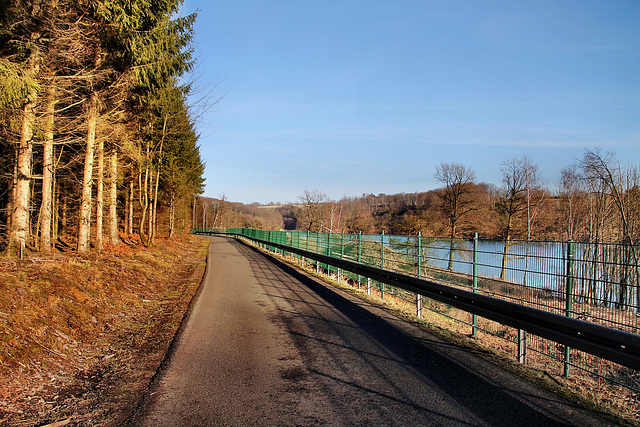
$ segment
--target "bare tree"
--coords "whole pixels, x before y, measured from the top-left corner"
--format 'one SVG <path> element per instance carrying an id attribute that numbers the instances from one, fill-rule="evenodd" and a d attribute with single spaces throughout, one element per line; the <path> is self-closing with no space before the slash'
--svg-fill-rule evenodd
<path id="1" fill-rule="evenodd" d="M 298 198 L 302 205 L 301 212 L 301 225 L 307 230 L 311 232 L 320 232 L 323 212 L 323 204 L 328 203 L 330 198 L 323 192 L 316 190 L 311 191 L 305 190 L 303 195 Z"/>
<path id="2" fill-rule="evenodd" d="M 579 213 L 577 205 L 580 197 L 583 192 L 581 187 L 581 176 L 575 167 L 568 167 L 561 170 L 560 192 L 561 212 L 565 226 L 566 237 L 570 240 L 575 240 L 577 235 L 578 229 Z"/>
<path id="3" fill-rule="evenodd" d="M 632 216 L 635 211 L 634 201 L 635 201 L 633 189 L 638 187 L 638 175 L 636 169 L 631 166 L 625 169 L 614 158 L 614 153 L 602 154 L 599 150 L 593 151 L 586 150 L 583 158 L 580 163 L 586 178 L 594 187 L 599 189 L 613 204 L 617 213 L 620 224 L 620 236 L 622 241 L 633 245 L 635 241 L 635 227 L 637 219 Z"/>
<path id="4" fill-rule="evenodd" d="M 214 211 L 214 215 L 213 228 L 224 228 L 223 225 L 224 218 L 228 210 L 227 196 L 223 193 L 221 194 L 218 202 L 214 203 L 213 207 Z"/>
<path id="5" fill-rule="evenodd" d="M 618 218 L 609 218 L 607 222 L 617 221 L 619 225 L 618 239 L 628 244 L 627 250 L 632 262 L 624 262 L 621 274 L 618 304 L 624 305 L 629 291 L 633 292 L 633 288 L 629 288 L 628 283 L 633 281 L 637 282 L 640 277 L 640 269 L 636 244 L 637 229 L 640 218 L 638 218 L 640 198 L 638 194 L 638 188 L 640 184 L 637 169 L 631 166 L 624 168 L 614 157 L 613 153 L 602 154 L 599 150 L 592 151 L 586 150 L 583 159 L 579 162 L 590 185 L 590 186 L 599 190 L 599 199 L 605 203 L 610 202 L 613 206 Z M 640 305 L 640 287 L 635 286 L 636 300 L 636 305 Z M 635 266 L 632 274 L 626 271 L 627 264 Z"/>
<path id="6" fill-rule="evenodd" d="M 527 240 L 531 239 L 532 226 L 544 197 L 543 193 L 533 202 L 532 195 L 537 186 L 537 166 L 533 164 L 527 156 L 510 159 L 504 162 L 501 167 L 503 187 L 499 202 L 496 207 L 504 222 L 504 229 L 503 236 L 505 241 L 500 278 L 505 280 L 510 244 L 517 225 L 516 220 L 520 218 L 522 213 L 526 212 L 526 236 Z"/>
<path id="7" fill-rule="evenodd" d="M 449 258 L 448 269 L 451 270 L 453 266 L 454 239 L 457 235 L 459 225 L 464 216 L 475 209 L 475 202 L 472 196 L 472 192 L 475 179 L 475 173 L 472 169 L 456 163 L 441 163 L 436 169 L 434 177 L 446 186 L 437 193 L 443 202 L 442 209 L 449 220 L 451 245 L 450 249 Z"/>

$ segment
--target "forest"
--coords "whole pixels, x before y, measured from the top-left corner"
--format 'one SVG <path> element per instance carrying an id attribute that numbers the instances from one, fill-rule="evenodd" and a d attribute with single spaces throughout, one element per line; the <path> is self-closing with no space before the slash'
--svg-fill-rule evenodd
<path id="1" fill-rule="evenodd" d="M 57 248 L 85 253 L 112 247 L 135 238 L 146 245 L 153 245 L 159 228 L 170 236 L 178 229 L 188 229 L 193 198 L 202 192 L 204 165 L 200 157 L 195 121 L 187 100 L 194 87 L 185 78 L 194 66 L 192 43 L 195 15 L 179 16 L 180 0 L 136 1 L 0 0 L 0 249 L 6 256 L 17 256 L 25 251 L 48 253 Z"/>
<path id="2" fill-rule="evenodd" d="M 476 232 L 481 238 L 507 240 L 571 240 L 579 242 L 608 242 L 637 244 L 640 238 L 640 176 L 636 164 L 618 162 L 614 154 L 595 149 L 585 150 L 578 161 L 562 170 L 559 182 L 552 187 L 546 184 L 536 165 L 525 155 L 503 161 L 500 168 L 502 180 L 499 184 L 477 182 L 472 168 L 456 163 L 441 163 L 433 173 L 441 187 L 422 192 L 387 195 L 364 194 L 360 197 L 346 197 L 335 202 L 320 190 L 305 191 L 295 203 L 270 206 L 251 206 L 230 203 L 224 199 L 201 199 L 199 208 L 194 213 L 194 223 L 198 226 L 219 228 L 236 227 L 296 230 L 318 232 L 378 234 L 383 231 L 388 234 L 440 237 L 472 237 Z"/>

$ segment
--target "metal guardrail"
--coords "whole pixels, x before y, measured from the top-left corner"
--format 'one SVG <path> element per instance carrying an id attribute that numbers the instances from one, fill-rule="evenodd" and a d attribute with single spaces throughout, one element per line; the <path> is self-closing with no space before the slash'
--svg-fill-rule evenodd
<path id="1" fill-rule="evenodd" d="M 325 255 L 237 233 L 217 232 L 202 232 L 202 234 L 211 234 L 245 238 L 254 242 L 289 252 L 394 286 L 398 287 L 500 323 L 509 326 L 520 329 L 567 346 L 595 355 L 633 369 L 640 370 L 640 335 L 638 335 L 522 305 L 453 287 L 432 281 L 422 279 L 391 271 Z"/>

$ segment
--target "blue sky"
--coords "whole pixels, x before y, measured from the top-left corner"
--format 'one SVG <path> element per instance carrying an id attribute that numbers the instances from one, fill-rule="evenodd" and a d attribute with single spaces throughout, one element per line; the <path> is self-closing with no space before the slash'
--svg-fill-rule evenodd
<path id="1" fill-rule="evenodd" d="M 548 187 L 555 187 L 562 168 L 576 162 L 586 148 L 615 152 L 618 159 L 640 164 L 640 0 L 463 1 L 313 0 L 232 0 L 222 1 L 186 0 L 183 11 L 200 10 L 195 26 L 200 82 L 221 83 L 213 96 L 227 94 L 200 119 L 201 153 L 206 165 L 206 195 L 246 203 L 295 201 L 306 190 L 321 190 L 334 199 L 365 194 L 425 191 L 439 186 L 432 176 L 440 162 L 460 163 L 475 169 L 478 181 L 500 184 L 500 166 L 506 159 L 528 155 L 537 166 Z"/>

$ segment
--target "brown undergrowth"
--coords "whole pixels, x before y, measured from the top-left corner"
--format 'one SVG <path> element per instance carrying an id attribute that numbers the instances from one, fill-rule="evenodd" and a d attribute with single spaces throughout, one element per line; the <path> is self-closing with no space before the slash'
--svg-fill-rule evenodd
<path id="1" fill-rule="evenodd" d="M 55 423 L 59 425 L 122 425 L 131 414 L 161 362 L 204 273 L 208 241 L 194 236 L 184 235 L 171 240 L 159 239 L 156 247 L 146 248 L 128 238 L 129 245 L 120 245 L 86 256 L 59 252 L 49 256 L 31 254 L 23 260 L 0 258 L 0 425 L 33 426 Z"/>

